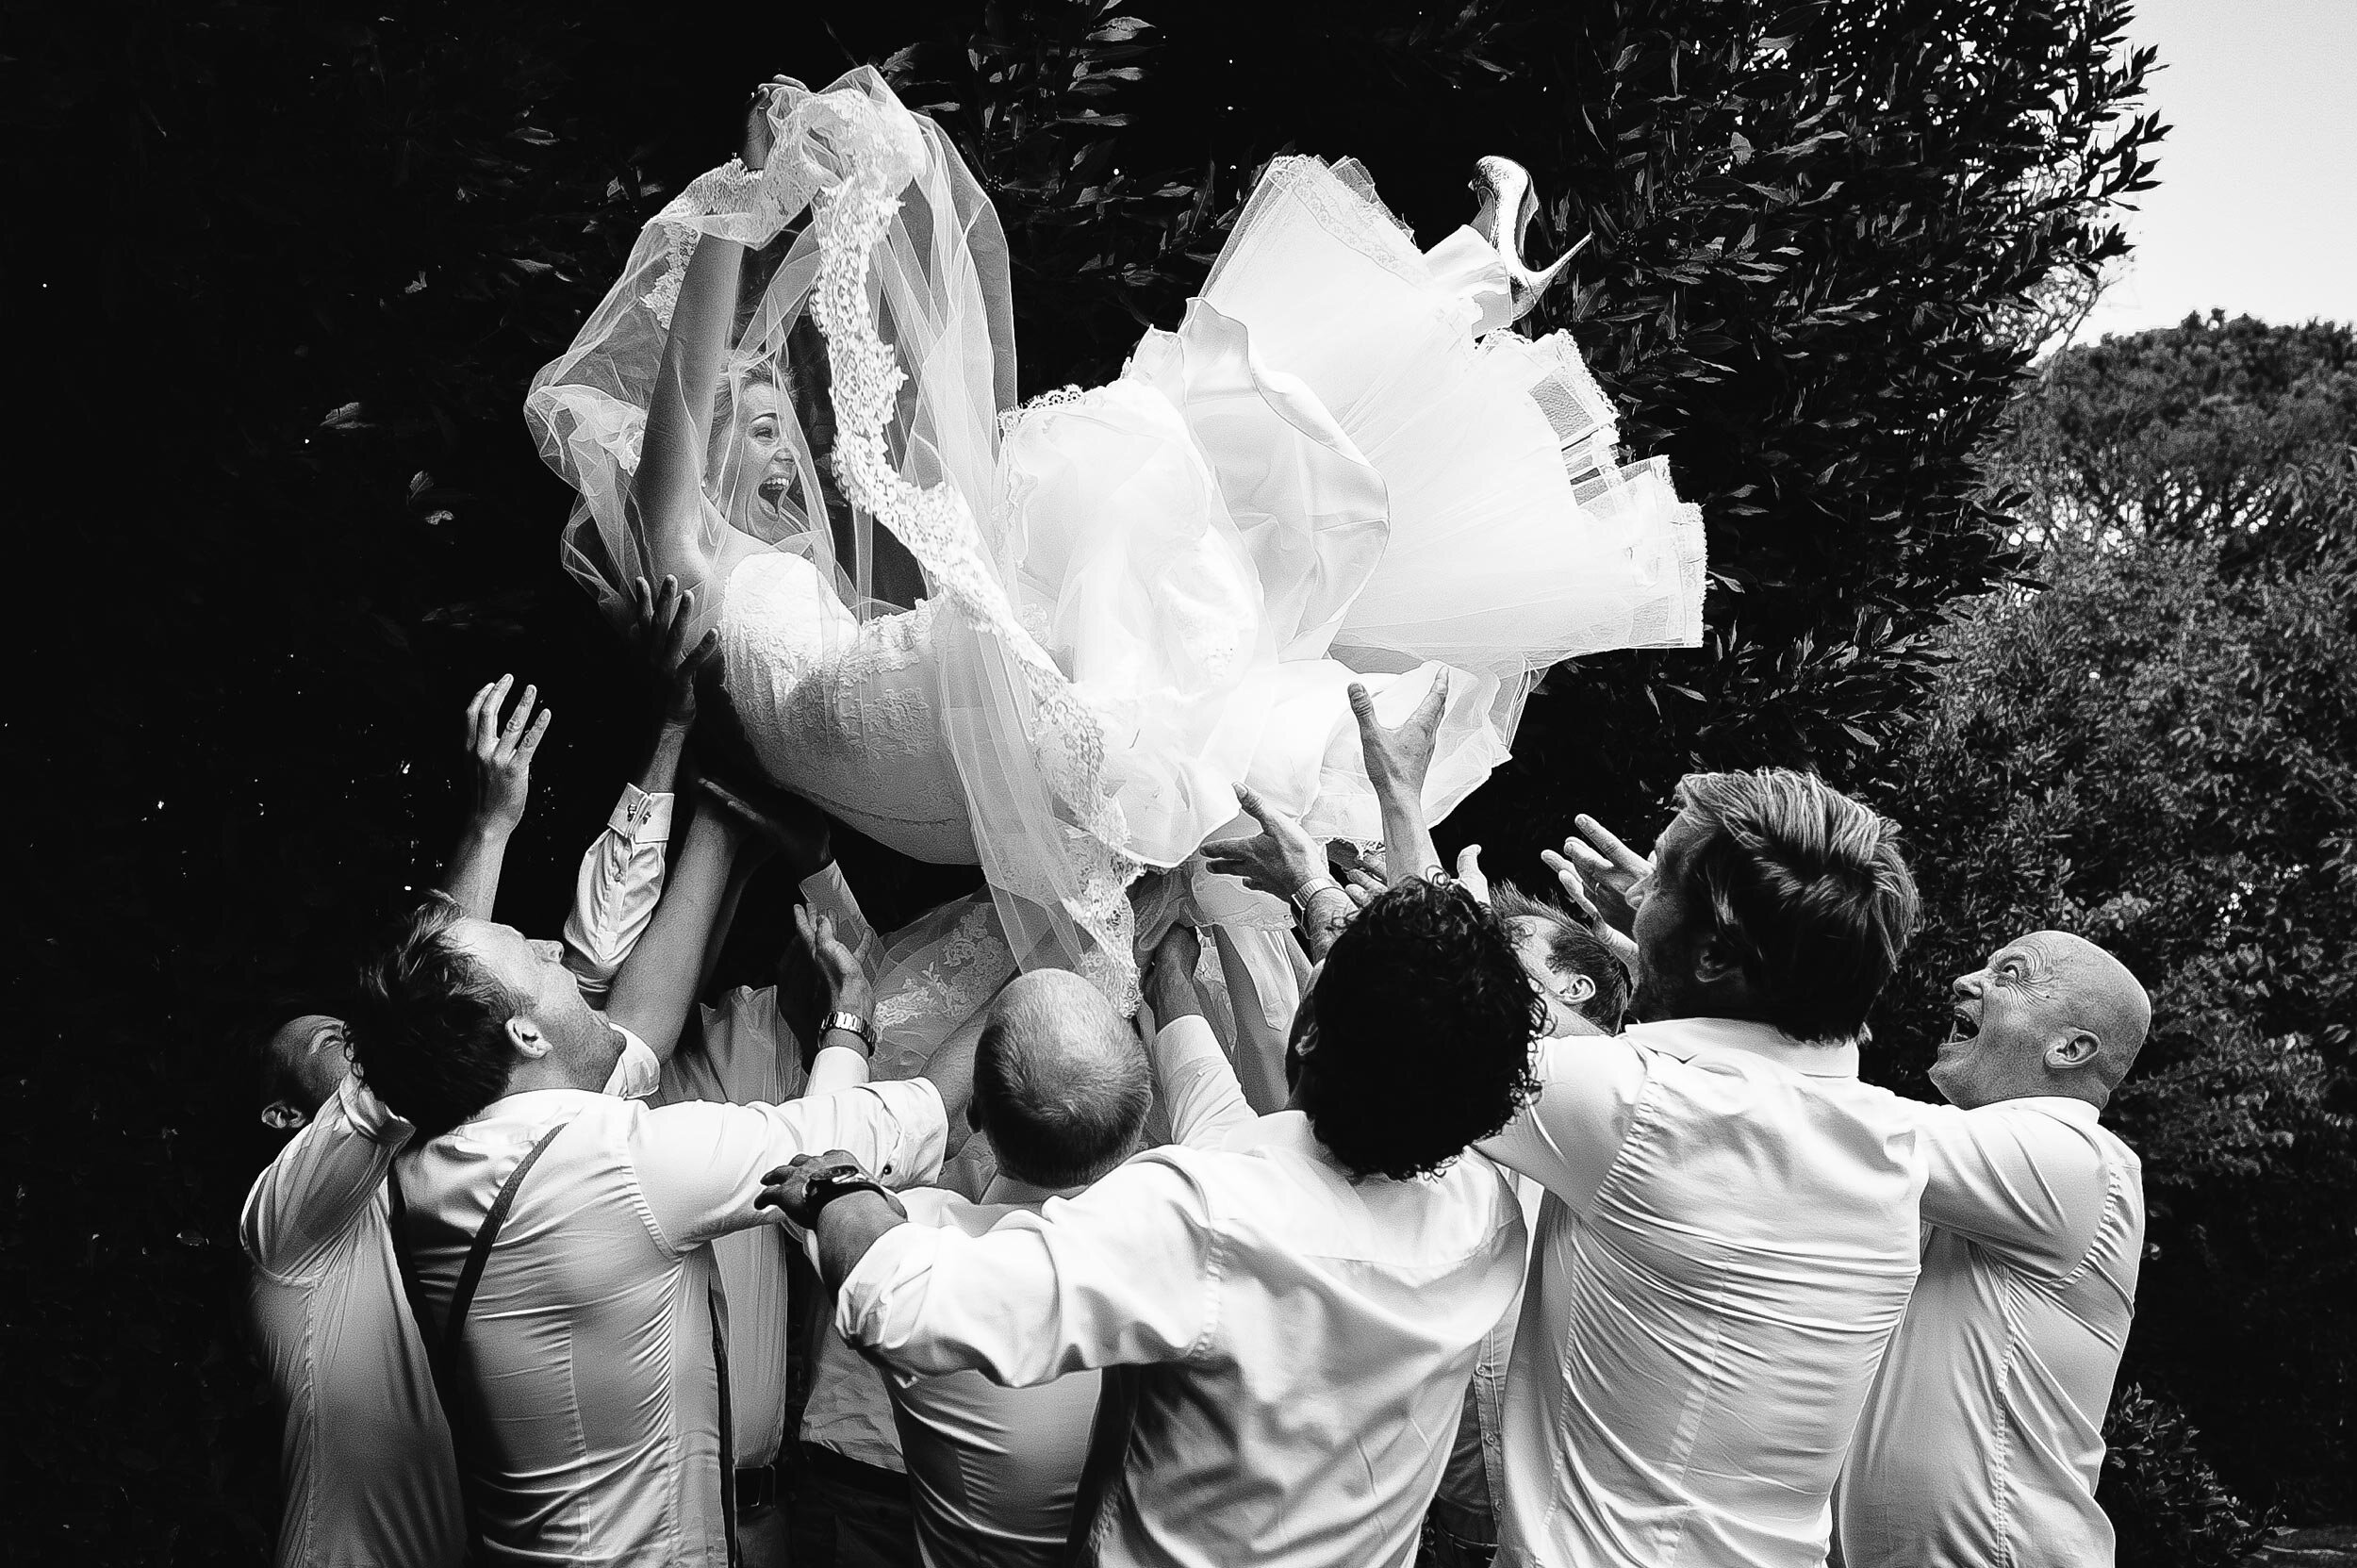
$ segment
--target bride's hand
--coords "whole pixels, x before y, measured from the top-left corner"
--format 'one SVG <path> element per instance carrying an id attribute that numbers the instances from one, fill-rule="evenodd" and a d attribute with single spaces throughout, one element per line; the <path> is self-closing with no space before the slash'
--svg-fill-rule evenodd
<path id="1" fill-rule="evenodd" d="M 758 172 L 763 169 L 773 148 L 775 131 L 769 109 L 787 86 L 794 85 L 791 78 L 779 76 L 756 87 L 748 102 L 744 143 L 739 158 L 748 171 Z"/>

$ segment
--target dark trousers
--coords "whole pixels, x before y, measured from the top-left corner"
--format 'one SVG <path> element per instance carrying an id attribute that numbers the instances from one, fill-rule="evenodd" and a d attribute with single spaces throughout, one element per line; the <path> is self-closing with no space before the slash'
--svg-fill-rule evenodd
<path id="1" fill-rule="evenodd" d="M 920 1568 L 905 1475 L 859 1462 L 815 1444 L 799 1444 L 791 1479 L 793 1568 Z"/>

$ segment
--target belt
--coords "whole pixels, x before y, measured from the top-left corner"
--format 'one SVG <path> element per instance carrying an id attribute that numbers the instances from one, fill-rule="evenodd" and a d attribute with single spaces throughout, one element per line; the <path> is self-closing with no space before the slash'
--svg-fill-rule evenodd
<path id="1" fill-rule="evenodd" d="M 755 1468 L 737 1469 L 733 1473 L 735 1494 L 734 1503 L 738 1512 L 775 1505 L 779 1498 L 779 1475 L 773 1464 Z"/>

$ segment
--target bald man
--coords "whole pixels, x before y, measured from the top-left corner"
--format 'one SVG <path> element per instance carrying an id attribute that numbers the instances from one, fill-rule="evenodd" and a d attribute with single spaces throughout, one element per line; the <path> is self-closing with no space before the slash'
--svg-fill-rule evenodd
<path id="1" fill-rule="evenodd" d="M 1946 1568 L 2005 1562 L 2015 1568 L 2086 1568 L 2114 1560 L 2114 1533 L 2094 1494 L 2104 1450 L 2101 1430 L 2132 1318 L 2145 1218 L 2138 1158 L 2098 1120 L 2150 1030 L 2150 999 L 2129 970 L 2101 947 L 2062 932 L 2036 932 L 2009 944 L 1953 984 L 1955 1024 L 1930 1074 L 1950 1106 L 1921 1108 L 1920 1138 L 1929 1155 L 1921 1274 L 1859 1425 L 1833 1505 L 1839 1560 L 1848 1568 Z"/>
<path id="2" fill-rule="evenodd" d="M 1135 1151 L 1153 1095 L 1153 1068 L 1136 1034 L 1093 985 L 1068 971 L 1042 970 L 1014 978 L 996 1000 L 976 1048 L 969 1120 L 993 1142 L 998 1171 L 979 1204 L 939 1188 L 901 1194 L 911 1222 L 981 1236 L 1009 1219 L 1027 1224 L 1053 1200 L 1073 1198 Z M 919 1552 L 928 1566 L 1050 1564 L 1062 1561 L 1097 1404 L 1101 1374 L 1086 1369 L 1034 1387 L 1007 1389 L 970 1370 L 920 1379 L 879 1362 L 886 1376 L 907 1469 Z M 1146 981 L 1160 1029 L 1156 1055 L 1219 1053 L 1191 989 L 1192 937 L 1183 963 L 1157 962 Z M 1208 1135 L 1220 1126 L 1220 1102 L 1198 1096 L 1174 1102 L 1173 1135 L 1178 1143 Z"/>

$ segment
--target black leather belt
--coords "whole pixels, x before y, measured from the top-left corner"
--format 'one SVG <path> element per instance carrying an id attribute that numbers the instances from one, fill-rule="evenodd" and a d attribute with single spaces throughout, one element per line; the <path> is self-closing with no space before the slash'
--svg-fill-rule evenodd
<path id="1" fill-rule="evenodd" d="M 756 1468 L 736 1469 L 733 1473 L 735 1491 L 735 1508 L 740 1514 L 749 1510 L 774 1506 L 779 1499 L 779 1482 L 778 1472 L 774 1464 Z"/>

